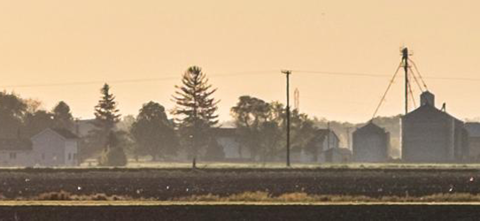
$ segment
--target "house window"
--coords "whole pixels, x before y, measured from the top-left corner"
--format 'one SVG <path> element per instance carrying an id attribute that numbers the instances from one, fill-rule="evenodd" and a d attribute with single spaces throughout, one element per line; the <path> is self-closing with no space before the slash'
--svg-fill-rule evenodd
<path id="1" fill-rule="evenodd" d="M 10 159 L 16 159 L 16 153 L 13 153 L 13 152 L 9 154 Z"/>
<path id="2" fill-rule="evenodd" d="M 72 158 L 72 154 L 70 152 L 68 155 L 68 160 L 71 160 Z"/>

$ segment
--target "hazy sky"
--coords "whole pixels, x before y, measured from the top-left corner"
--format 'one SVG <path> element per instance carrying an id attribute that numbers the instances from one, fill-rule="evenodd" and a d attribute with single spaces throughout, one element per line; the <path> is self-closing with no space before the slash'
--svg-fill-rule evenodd
<path id="1" fill-rule="evenodd" d="M 16 92 L 23 96 L 42 100 L 45 108 L 50 109 L 60 100 L 66 101 L 71 107 L 74 115 L 85 119 L 93 117 L 93 108 L 99 98 L 100 81 L 110 82 L 113 92 L 117 97 L 122 114 L 137 114 L 142 104 L 151 100 L 159 102 L 170 110 L 173 106 L 171 99 L 175 84 L 179 84 L 181 75 L 192 64 L 203 68 L 218 91 L 216 95 L 220 100 L 220 113 L 222 121 L 230 119 L 229 110 L 241 95 L 251 95 L 267 100 L 285 100 L 285 79 L 280 69 L 306 70 L 324 72 L 345 72 L 392 75 L 400 60 L 399 48 L 404 44 L 414 51 L 413 56 L 431 91 L 436 94 L 437 106 L 447 101 L 447 110 L 460 119 L 480 117 L 480 81 L 442 80 L 427 77 L 480 78 L 480 1 L 413 0 L 397 1 L 383 0 L 344 1 L 300 0 L 295 1 L 273 0 L 244 0 L 240 1 L 212 0 L 193 1 L 129 0 L 88 0 L 76 1 L 54 0 L 2 0 L 0 6 L 0 88 Z M 386 77 L 339 76 L 294 72 L 291 77 L 292 91 L 297 87 L 300 91 L 300 110 L 314 116 L 337 120 L 360 122 L 369 120 L 389 81 Z M 379 114 L 392 115 L 403 112 L 402 79 L 398 78 Z M 125 83 L 120 80 L 152 78 L 156 80 Z M 85 84 L 64 84 L 74 82 L 90 82 Z"/>

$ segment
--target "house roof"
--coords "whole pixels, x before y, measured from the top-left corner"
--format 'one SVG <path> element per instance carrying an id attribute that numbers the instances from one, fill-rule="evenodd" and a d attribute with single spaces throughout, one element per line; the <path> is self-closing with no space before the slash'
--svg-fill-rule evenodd
<path id="1" fill-rule="evenodd" d="M 471 137 L 480 137 L 480 123 L 476 122 L 467 122 L 469 123 L 465 123 L 465 128 L 468 132 L 468 135 Z"/>
<path id="2" fill-rule="evenodd" d="M 51 129 L 63 137 L 67 139 L 78 139 L 78 136 L 73 133 L 70 131 L 66 129 L 54 128 L 56 129 Z"/>
<path id="3" fill-rule="evenodd" d="M 459 122 L 463 122 L 458 119 L 454 117 L 446 112 L 442 111 L 431 105 L 428 104 L 424 105 L 423 105 L 411 112 L 410 112 L 401 118 L 408 118 L 419 115 L 423 115 L 432 116 L 436 115 L 445 118 L 452 118 L 456 121 Z"/>
<path id="4" fill-rule="evenodd" d="M 385 134 L 386 132 L 387 131 L 383 128 L 375 124 L 371 121 L 370 120 L 367 124 L 362 127 L 356 129 L 354 133 L 354 134 L 361 133 L 373 132 L 376 133 Z"/>
<path id="5" fill-rule="evenodd" d="M 19 151 L 27 151 L 32 149 L 32 142 L 28 139 L 8 138 L 10 139 L 0 139 L 0 150 Z"/>
<path id="6" fill-rule="evenodd" d="M 40 136 L 41 136 L 45 133 L 50 131 L 53 132 L 59 136 L 66 140 L 74 139 L 78 139 L 78 136 L 74 134 L 70 131 L 69 130 L 56 128 L 54 129 L 50 128 L 46 128 L 32 137 L 31 138 L 31 139 L 35 139 Z"/>

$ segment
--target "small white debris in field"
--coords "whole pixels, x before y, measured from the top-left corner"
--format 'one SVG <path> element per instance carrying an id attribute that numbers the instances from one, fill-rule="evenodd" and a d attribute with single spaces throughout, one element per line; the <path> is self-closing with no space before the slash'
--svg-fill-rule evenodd
<path id="1" fill-rule="evenodd" d="M 31 179 L 27 178 L 26 177 L 25 182 L 29 182 L 30 180 Z"/>
<path id="2" fill-rule="evenodd" d="M 474 181 L 474 177 L 470 177 L 469 181 L 472 182 Z"/>
<path id="3" fill-rule="evenodd" d="M 166 189 L 169 190 L 171 188 L 168 186 L 166 186 Z"/>
<path id="4" fill-rule="evenodd" d="M 82 188 L 83 187 L 79 186 L 77 188 L 78 191 L 82 190 Z"/>

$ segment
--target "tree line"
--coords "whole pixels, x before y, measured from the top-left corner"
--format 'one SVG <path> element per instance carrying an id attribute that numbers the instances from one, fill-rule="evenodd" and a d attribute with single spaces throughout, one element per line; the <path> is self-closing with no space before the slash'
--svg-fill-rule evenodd
<path id="1" fill-rule="evenodd" d="M 150 156 L 152 160 L 167 160 L 183 151 L 191 159 L 194 168 L 197 160 L 222 160 L 225 154 L 215 138 L 215 130 L 219 125 L 217 110 L 219 101 L 214 96 L 217 89 L 210 84 L 207 76 L 200 67 L 194 66 L 187 69 L 182 76 L 180 85 L 176 85 L 172 100 L 176 104 L 170 112 L 171 118 L 163 105 L 153 101 L 144 103 L 135 117 L 127 116 L 122 120 L 116 99 L 108 84 L 104 84 L 100 91 L 100 99 L 94 109 L 95 118 L 92 122 L 93 128 L 86 136 L 80 137 L 79 156 L 80 160 L 91 158 L 98 158 L 100 165 L 111 166 L 119 166 L 127 164 L 127 154 L 136 159 L 145 156 Z M 239 155 L 248 150 L 251 161 L 267 162 L 285 154 L 285 132 L 286 126 L 284 105 L 279 102 L 268 102 L 252 96 L 245 95 L 240 97 L 236 105 L 230 109 L 235 131 L 235 139 L 240 145 Z M 41 102 L 29 99 L 24 99 L 14 93 L 4 92 L 0 92 L 0 139 L 23 138 L 29 138 L 46 128 L 64 129 L 76 132 L 75 121 L 69 106 L 61 100 L 51 111 L 40 109 Z M 303 150 L 315 154 L 317 150 L 308 148 L 311 141 L 319 127 L 323 127 L 324 121 L 313 118 L 295 109 L 291 112 L 291 142 L 292 150 Z"/>

